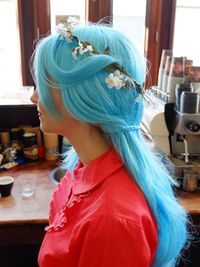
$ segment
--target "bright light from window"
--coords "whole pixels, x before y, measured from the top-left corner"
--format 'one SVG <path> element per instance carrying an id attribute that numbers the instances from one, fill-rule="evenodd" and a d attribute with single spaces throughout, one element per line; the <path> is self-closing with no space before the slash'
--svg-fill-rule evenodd
<path id="1" fill-rule="evenodd" d="M 22 84 L 21 65 L 20 53 L 19 30 L 17 10 L 17 0 L 0 0 L 0 60 L 0 98 L 11 98 L 15 97 L 20 93 L 20 89 Z"/>
<path id="2" fill-rule="evenodd" d="M 64 16 L 75 16 L 80 18 L 80 22 L 83 24 L 85 23 L 86 17 L 85 19 L 86 9 L 85 10 L 86 5 L 85 0 L 75 0 L 71 1 L 59 0 L 50 0 L 51 14 L 51 31 L 52 33 L 55 31 L 56 19 L 57 16 L 61 17 Z"/>
<path id="3" fill-rule="evenodd" d="M 133 41 L 137 44 L 138 48 L 141 52 L 143 55 L 144 53 L 144 49 L 145 29 L 146 7 L 146 0 L 122 0 L 124 1 L 118 0 L 113 0 L 113 27 L 123 32 Z"/>
<path id="4" fill-rule="evenodd" d="M 200 23 L 200 1 L 198 0 L 177 0 L 176 13 L 175 25 L 174 38 L 174 44 L 173 46 L 174 54 L 178 56 L 187 56 L 188 59 L 192 59 L 193 61 L 193 65 L 199 65 L 200 67 L 200 50 L 199 46 L 200 42 L 200 35 L 198 30 Z"/>

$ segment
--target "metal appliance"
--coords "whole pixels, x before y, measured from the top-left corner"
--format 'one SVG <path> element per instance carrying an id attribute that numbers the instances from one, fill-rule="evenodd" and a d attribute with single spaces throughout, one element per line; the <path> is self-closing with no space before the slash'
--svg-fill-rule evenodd
<path id="1" fill-rule="evenodd" d="M 175 103 L 169 103 L 167 100 L 167 96 L 165 97 L 165 101 L 159 96 L 163 94 L 156 87 L 152 87 L 149 91 L 151 102 L 145 101 L 144 108 L 144 114 L 142 122 L 142 129 L 151 137 L 155 147 L 159 147 L 165 155 L 167 164 L 167 168 L 170 169 L 171 174 L 176 177 L 183 177 L 185 172 L 185 171 L 195 173 L 200 177 L 200 113 L 192 114 L 182 113 L 176 109 Z"/>

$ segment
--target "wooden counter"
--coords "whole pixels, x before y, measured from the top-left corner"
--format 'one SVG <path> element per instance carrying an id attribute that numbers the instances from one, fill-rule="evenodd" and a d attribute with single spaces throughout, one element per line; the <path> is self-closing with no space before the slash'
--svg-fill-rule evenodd
<path id="1" fill-rule="evenodd" d="M 7 224 L 12 224 L 21 223 L 25 224 L 34 223 L 47 223 L 48 219 L 49 205 L 52 194 L 55 188 L 55 186 L 49 178 L 49 175 L 51 171 L 59 165 L 54 161 L 43 161 L 45 160 L 32 163 L 28 163 L 15 167 L 10 170 L 0 172 L 0 176 L 9 175 L 15 178 L 14 185 L 12 191 L 12 196 L 4 198 L 0 197 L 0 225 Z M 186 208 L 191 215 L 196 215 L 200 216 L 200 192 L 193 192 L 191 193 L 183 191 L 178 190 L 177 194 L 179 198 L 179 202 Z M 31 173 L 36 174 L 36 189 L 35 194 L 32 198 L 28 199 L 22 197 L 21 194 L 20 184 L 17 178 L 20 174 Z"/>
<path id="2" fill-rule="evenodd" d="M 28 244 L 41 242 L 43 238 L 44 234 L 44 228 L 48 221 L 49 206 L 50 202 L 55 186 L 49 178 L 50 171 L 59 165 L 55 162 L 45 161 L 39 161 L 34 163 L 28 163 L 15 167 L 10 170 L 5 171 L 1 171 L 0 176 L 7 175 L 13 176 L 15 180 L 11 196 L 4 198 L 0 197 L 0 245 L 9 244 Z M 27 173 L 32 173 L 36 175 L 36 187 L 34 196 L 29 199 L 22 197 L 21 192 L 20 184 L 18 179 L 18 176 Z"/>
<path id="3" fill-rule="evenodd" d="M 49 179 L 49 175 L 52 169 L 58 166 L 59 163 L 47 161 L 40 161 L 33 163 L 28 163 L 15 167 L 10 170 L 1 172 L 0 176 L 7 175 L 14 176 L 15 180 L 11 196 L 4 198 L 0 197 L 0 244 L 15 243 L 29 243 L 31 242 L 36 243 L 41 241 L 44 235 L 44 228 L 48 223 L 49 206 L 52 195 L 56 185 Z M 200 221 L 200 192 L 194 193 L 190 193 L 182 191 L 177 191 L 180 203 L 188 210 L 198 227 L 199 229 Z M 18 176 L 27 173 L 34 173 L 36 176 L 36 187 L 35 194 L 32 198 L 28 199 L 22 197 Z"/>
<path id="4" fill-rule="evenodd" d="M 185 207 L 188 212 L 189 210 L 190 215 L 195 216 L 200 216 L 200 192 L 192 192 L 178 191 L 178 195 L 180 204 L 184 206 Z"/>

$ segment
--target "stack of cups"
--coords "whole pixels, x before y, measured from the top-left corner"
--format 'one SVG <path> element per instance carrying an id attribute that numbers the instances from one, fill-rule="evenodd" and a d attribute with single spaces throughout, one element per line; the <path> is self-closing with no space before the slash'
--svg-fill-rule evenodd
<path id="1" fill-rule="evenodd" d="M 163 87 L 163 77 L 165 69 L 167 58 L 167 56 L 172 56 L 172 50 L 162 50 L 162 54 L 161 59 L 159 70 L 158 77 L 158 88 L 161 92 L 163 89 L 162 89 Z M 161 95 L 162 97 L 162 94 Z"/>
<path id="2" fill-rule="evenodd" d="M 165 93 L 167 93 L 167 89 L 169 77 L 170 68 L 171 66 L 172 56 L 167 56 L 165 67 L 163 75 L 162 87 L 162 91 Z M 163 95 L 164 100 L 167 101 L 167 97 Z"/>
<path id="3" fill-rule="evenodd" d="M 184 83 L 185 79 L 185 71 L 186 57 L 172 57 L 172 60 L 170 68 L 169 76 L 167 86 L 167 92 L 169 96 L 168 102 L 173 103 L 175 103 L 175 89 L 177 84 Z"/>
<path id="4" fill-rule="evenodd" d="M 194 66 L 191 69 L 191 81 L 195 92 L 200 96 L 200 67 Z M 199 105 L 198 113 L 200 113 L 200 102 Z"/>
<path id="5" fill-rule="evenodd" d="M 194 90 L 195 91 L 200 90 L 200 67 L 194 66 L 191 68 L 191 80 Z"/>

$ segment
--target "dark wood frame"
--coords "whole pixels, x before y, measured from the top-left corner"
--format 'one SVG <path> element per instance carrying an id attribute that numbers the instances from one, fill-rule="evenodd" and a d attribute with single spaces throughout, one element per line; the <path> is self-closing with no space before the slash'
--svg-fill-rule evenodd
<path id="1" fill-rule="evenodd" d="M 145 55 L 150 63 L 150 67 L 147 84 L 148 86 L 157 84 L 158 72 L 162 51 L 164 49 L 172 49 L 173 45 L 174 22 L 175 18 L 176 0 L 147 0 L 146 21 L 145 47 Z"/>
<path id="2" fill-rule="evenodd" d="M 22 77 L 23 85 L 34 85 L 31 73 L 29 64 L 31 56 L 33 53 L 37 40 L 41 37 L 47 34 L 50 30 L 50 0 L 18 0 L 18 11 L 19 17 L 20 37 L 21 51 L 22 73 Z"/>
<path id="3" fill-rule="evenodd" d="M 104 18 L 112 18 L 113 12 L 113 0 L 88 0 L 88 17 L 87 19 L 91 22 L 97 22 Z"/>
<path id="4" fill-rule="evenodd" d="M 159 67 L 162 49 L 172 49 L 175 16 L 176 0 L 147 0 L 146 17 L 145 47 L 145 55 L 150 64 L 149 78 L 147 84 L 148 86 L 157 84 L 158 69 Z M 18 0 L 19 21 L 20 29 L 21 50 L 22 64 L 23 85 L 33 85 L 34 83 L 30 72 L 29 63 L 30 58 L 34 50 L 34 46 L 37 40 L 50 32 L 50 0 Z M 97 22 L 106 17 L 112 18 L 113 12 L 113 0 L 87 0 L 86 2 L 87 10 L 86 19 L 92 22 Z"/>

